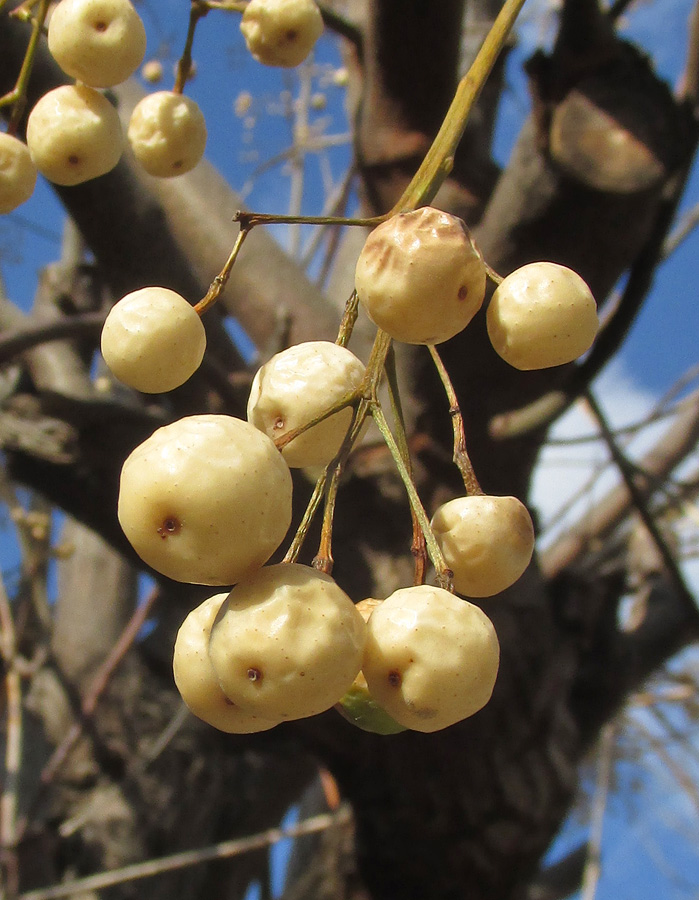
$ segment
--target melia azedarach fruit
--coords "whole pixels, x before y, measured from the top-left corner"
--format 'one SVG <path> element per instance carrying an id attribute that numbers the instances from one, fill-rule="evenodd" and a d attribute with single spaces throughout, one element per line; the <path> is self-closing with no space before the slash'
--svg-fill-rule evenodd
<path id="1" fill-rule="evenodd" d="M 333 706 L 352 683 L 361 666 L 367 626 L 352 601 L 329 576 L 307 566 L 285 563 L 264 567 L 234 586 L 213 624 L 209 645 L 209 658 L 224 694 L 242 709 L 268 719 L 294 719 L 315 715 Z"/>
<path id="2" fill-rule="evenodd" d="M 272 440 L 245 421 L 228 415 L 190 415 L 160 428 L 129 455 L 122 468 L 117 512 L 123 531 L 140 557 L 158 572 L 177 581 L 213 585 L 231 585 L 252 574 L 269 559 L 286 535 L 291 520 L 292 482 L 290 471 Z"/>
<path id="3" fill-rule="evenodd" d="M 206 335 L 201 319 L 191 304 L 179 294 L 169 289 L 160 287 L 146 287 L 128 294 L 114 305 L 108 315 L 101 332 L 101 350 L 104 360 L 114 376 L 128 386 L 145 393 L 158 393 L 170 391 L 184 384 L 198 368 L 203 358 L 206 347 Z"/>
<path id="4" fill-rule="evenodd" d="M 221 731 L 238 734 L 251 733 L 267 730 L 279 723 L 280 719 L 267 719 L 247 710 L 243 710 L 223 693 L 209 658 L 208 647 L 211 629 L 221 607 L 228 596 L 227 592 L 210 597 L 188 614 L 178 632 L 175 643 L 173 658 L 173 671 L 175 683 L 184 702 L 194 715 Z"/>
<path id="5" fill-rule="evenodd" d="M 481 307 L 485 295 L 486 273 L 484 261 L 467 228 L 461 219 L 431 207 L 423 208 L 393 216 L 374 229 L 366 240 L 356 265 L 355 284 L 360 302 L 373 322 L 398 341 L 415 344 L 439 344 L 454 336 L 465 328 Z"/>
<path id="6" fill-rule="evenodd" d="M 248 420 L 275 441 L 307 424 L 330 409 L 361 384 L 365 371 L 363 363 L 348 349 L 327 341 L 311 341 L 292 346 L 274 356 L 258 370 L 252 384 L 247 410 Z M 282 448 L 282 453 L 289 467 L 327 466 L 338 453 L 352 421 L 352 408 L 347 406 L 298 435 Z"/>

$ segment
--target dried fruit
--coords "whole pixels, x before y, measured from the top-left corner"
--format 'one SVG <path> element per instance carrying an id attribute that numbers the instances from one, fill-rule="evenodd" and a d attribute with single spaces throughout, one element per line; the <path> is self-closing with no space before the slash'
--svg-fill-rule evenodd
<path id="1" fill-rule="evenodd" d="M 437 344 L 447 340 L 465 328 L 482 305 L 486 279 L 484 262 L 465 225 L 460 219 L 430 207 L 394 216 L 377 227 L 368 237 L 356 266 L 355 283 L 359 298 L 371 320 L 396 340 L 416 344 Z"/>
<path id="2" fill-rule="evenodd" d="M 198 105 L 189 97 L 169 91 L 160 91 L 144 97 L 135 107 L 130 118 L 128 129 L 128 140 L 138 161 L 149 175 L 160 177 L 174 177 L 185 173 L 194 168 L 203 156 L 207 139 L 207 131 L 204 117 Z"/>
<path id="3" fill-rule="evenodd" d="M 314 341 L 293 346 L 275 355 L 255 375 L 248 403 L 248 420 L 275 441 L 316 418 L 360 385 L 365 371 L 364 365 L 348 349 L 326 341 Z M 287 463 L 291 467 L 325 466 L 337 455 L 351 422 L 353 409 L 346 407 L 291 440 L 281 451 Z"/>
<path id="4" fill-rule="evenodd" d="M 278 720 L 268 720 L 243 710 L 226 697 L 219 684 L 208 656 L 208 644 L 212 625 L 221 606 L 228 596 L 228 592 L 215 595 L 190 612 L 179 629 L 174 647 L 173 662 L 174 680 L 183 700 L 192 713 L 205 722 L 222 731 L 230 733 L 251 733 L 270 729 L 278 724 Z"/>
<path id="5" fill-rule="evenodd" d="M 366 633 L 364 620 L 350 599 L 329 576 L 309 567 L 296 564 L 280 564 L 263 568 L 233 588 L 214 623 L 209 644 L 209 655 L 223 692 L 235 703 L 266 718 L 302 718 L 322 712 L 336 703 L 352 683 L 361 665 Z"/>
<path id="6" fill-rule="evenodd" d="M 53 10 L 48 27 L 48 49 L 65 73 L 87 85 L 98 88 L 104 88 L 119 84 L 135 72 L 144 58 L 146 47 L 146 33 L 142 20 L 129 0 L 61 0 Z"/>
<path id="7" fill-rule="evenodd" d="M 20 139 L 0 131 L 0 214 L 5 214 L 11 212 L 27 200 L 32 194 L 36 183 L 37 171 L 32 159 L 28 147 Z"/>
<path id="8" fill-rule="evenodd" d="M 72 186 L 92 179 L 107 173 L 117 165 L 123 149 L 123 135 L 117 111 L 103 95 L 93 88 L 82 84 L 60 86 L 44 95 L 33 108 L 28 118 L 26 137 L 32 159 L 38 169 L 48 180 L 63 186 Z"/>
<path id="9" fill-rule="evenodd" d="M 294 67 L 304 61 L 323 31 L 323 20 L 319 9 L 313 0 L 250 0 L 245 9 L 240 27 L 249 51 L 257 61 L 269 66 Z"/>
<path id="10" fill-rule="evenodd" d="M 367 625 L 367 640 L 362 669 L 373 697 L 398 723 L 417 731 L 430 732 L 442 729 L 474 714 L 489 701 L 495 683 L 499 662 L 499 645 L 493 625 L 480 608 L 440 588 L 423 585 L 398 590 L 385 600 L 372 614 Z"/>
<path id="11" fill-rule="evenodd" d="M 360 670 L 348 691 L 343 695 L 335 706 L 336 710 L 349 722 L 363 730 L 373 733 L 386 735 L 399 733 L 406 730 L 405 726 L 399 724 L 378 704 L 371 694 L 364 674 Z M 356 608 L 367 623 L 372 612 L 381 604 L 381 600 L 374 598 L 366 598 L 356 604 Z"/>
<path id="12" fill-rule="evenodd" d="M 479 598 L 495 595 L 510 586 L 523 574 L 532 557 L 535 538 L 533 525 L 527 509 L 516 497 L 509 496 L 476 495 L 456 498 L 442 505 L 434 514 L 431 525 L 448 567 L 452 570 L 455 589 L 466 596 Z"/>

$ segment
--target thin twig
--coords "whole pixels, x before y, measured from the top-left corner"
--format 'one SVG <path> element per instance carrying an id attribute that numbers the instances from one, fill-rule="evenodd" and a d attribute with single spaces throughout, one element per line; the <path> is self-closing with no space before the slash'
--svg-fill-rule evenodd
<path id="1" fill-rule="evenodd" d="M 211 8 L 208 3 L 197 0 L 191 0 L 188 29 L 182 54 L 177 65 L 176 77 L 173 92 L 177 94 L 182 94 L 186 83 L 190 76 L 192 68 L 192 49 L 196 28 L 201 18 L 207 15 Z"/>
<path id="2" fill-rule="evenodd" d="M 693 596 L 686 584 L 675 557 L 648 506 L 648 493 L 639 488 L 637 480 L 638 472 L 626 458 L 613 435 L 605 416 L 590 389 L 586 393 L 586 400 L 599 426 L 601 434 L 618 469 L 638 514 L 649 532 L 667 571 L 679 595 L 696 617 L 696 604 Z"/>
<path id="3" fill-rule="evenodd" d="M 312 67 L 308 62 L 300 68 L 300 90 L 298 99 L 294 106 L 293 142 L 292 147 L 290 189 L 289 211 L 290 217 L 298 217 L 302 211 L 305 179 L 305 169 L 306 147 L 309 129 L 308 115 L 310 104 L 312 81 Z M 297 225 L 290 228 L 289 245 L 289 254 L 294 259 L 299 259 L 301 246 L 301 227 Z"/>
<path id="4" fill-rule="evenodd" d="M 0 653 L 5 667 L 6 709 L 5 752 L 5 782 L 0 799 L 0 874 L 4 874 L 8 898 L 16 896 L 19 885 L 19 864 L 16 850 L 18 834 L 17 824 L 18 786 L 22 752 L 22 739 L 21 686 L 20 675 L 16 662 L 16 638 L 12 611 L 3 580 L 0 575 Z"/>
<path id="5" fill-rule="evenodd" d="M 695 2 L 690 18 L 687 53 L 687 57 L 684 74 L 681 80 L 682 87 L 681 96 L 695 107 L 699 101 L 699 2 Z"/>
<path id="6" fill-rule="evenodd" d="M 244 242 L 252 226 L 241 223 L 241 227 L 228 258 L 221 271 L 216 275 L 209 288 L 206 294 L 194 307 L 195 311 L 201 316 L 218 300 L 230 277 L 232 269 Z"/>
<path id="7" fill-rule="evenodd" d="M 463 419 L 455 390 L 448 373 L 434 344 L 427 346 L 446 393 L 453 430 L 453 460 L 461 474 L 467 496 L 484 494 L 477 479 L 474 469 L 467 451 Z"/>
<path id="8" fill-rule="evenodd" d="M 328 197 L 322 215 L 334 216 L 340 217 L 347 204 L 355 171 L 354 166 L 350 166 L 342 179 Z M 316 230 L 303 249 L 301 256 L 301 265 L 305 267 L 309 265 L 316 253 L 326 233 L 328 228 L 338 229 L 340 225 L 326 225 Z"/>
<path id="9" fill-rule="evenodd" d="M 116 870 L 104 872 L 65 883 L 20 894 L 18 900 L 48 900 L 100 890 L 117 885 L 216 860 L 229 858 L 253 851 L 269 847 L 283 840 L 323 831 L 333 827 L 346 826 L 352 820 L 348 807 L 342 806 L 336 812 L 319 814 L 284 828 L 274 828 L 252 835 L 223 842 L 199 849 L 182 852 L 126 866 Z"/>
<path id="10" fill-rule="evenodd" d="M 639 718 L 635 718 L 633 724 L 636 729 L 641 732 L 652 751 L 658 756 L 664 767 L 672 776 L 693 805 L 697 814 L 699 814 L 699 792 L 693 778 L 672 756 L 667 750 L 665 741 L 653 735 Z"/>
<path id="11" fill-rule="evenodd" d="M 138 605 L 109 654 L 98 670 L 81 702 L 81 718 L 74 722 L 62 741 L 55 749 L 40 774 L 40 787 L 32 801 L 32 809 L 44 790 L 53 780 L 83 731 L 85 723 L 93 715 L 99 701 L 117 668 L 136 639 L 160 595 L 159 588 L 154 588 L 142 603 Z M 28 823 L 28 816 L 24 817 L 19 833 L 24 833 Z"/>
<path id="12" fill-rule="evenodd" d="M 20 327 L 12 331 L 6 331 L 0 334 L 0 366 L 10 362 L 17 356 L 38 345 L 56 340 L 88 338 L 98 335 L 105 321 L 106 313 L 102 312 L 87 312 L 76 314 L 50 322 L 41 322 Z"/>
<path id="13" fill-rule="evenodd" d="M 15 87 L 11 92 L 0 99 L 0 106 L 12 104 L 12 113 L 7 128 L 7 132 L 12 135 L 16 133 L 26 105 L 26 93 L 33 66 L 39 39 L 42 31 L 49 6 L 50 0 L 40 0 L 38 13 L 32 24 L 32 32 Z"/>
<path id="14" fill-rule="evenodd" d="M 581 900 L 594 900 L 601 871 L 601 849 L 604 817 L 605 813 L 611 773 L 614 744 L 616 739 L 616 730 L 613 723 L 607 723 L 602 729 L 598 759 L 597 776 L 594 795 L 589 838 L 587 848 L 587 858 L 583 874 Z"/>

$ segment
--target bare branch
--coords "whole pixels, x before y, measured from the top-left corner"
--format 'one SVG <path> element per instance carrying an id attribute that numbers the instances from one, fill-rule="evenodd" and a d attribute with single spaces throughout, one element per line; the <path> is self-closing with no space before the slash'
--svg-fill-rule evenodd
<path id="1" fill-rule="evenodd" d="M 541 566 L 547 577 L 552 578 L 575 562 L 588 548 L 592 540 L 604 541 L 628 514 L 631 507 L 631 499 L 626 486 L 620 486 L 607 496 L 578 523 L 572 531 L 560 537 L 541 555 Z M 694 448 L 699 437 L 699 405 L 695 396 L 681 404 L 681 412 L 676 422 L 656 446 L 639 461 L 637 468 L 643 472 L 647 490 L 653 490 L 655 486 L 662 484 L 675 467 L 679 465 Z"/>
<path id="2" fill-rule="evenodd" d="M 282 840 L 314 833 L 335 827 L 345 827 L 352 821 L 347 807 L 341 807 L 337 811 L 318 815 L 284 828 L 275 828 L 243 838 L 222 842 L 209 847 L 183 852 L 83 878 L 55 886 L 19 894 L 18 900 L 52 900 L 78 893 L 104 889 L 116 885 L 215 860 L 229 858 L 270 846 Z"/>

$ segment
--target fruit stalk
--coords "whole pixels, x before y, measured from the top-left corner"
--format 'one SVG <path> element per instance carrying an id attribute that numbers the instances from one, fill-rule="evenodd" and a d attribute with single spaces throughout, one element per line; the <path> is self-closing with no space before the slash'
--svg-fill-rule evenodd
<path id="1" fill-rule="evenodd" d="M 241 226 L 240 230 L 230 254 L 222 270 L 216 275 L 209 288 L 206 295 L 195 305 L 194 309 L 201 316 L 217 301 L 220 295 L 229 279 L 232 269 L 242 246 L 249 232 L 249 228 Z"/>
<path id="2" fill-rule="evenodd" d="M 37 47 L 51 0 L 40 0 L 39 9 L 32 23 L 32 31 L 20 72 L 13 90 L 0 99 L 0 107 L 13 104 L 13 108 L 7 129 L 8 134 L 15 135 L 26 104 L 26 92 L 34 61 Z"/>
<path id="3" fill-rule="evenodd" d="M 474 469 L 467 451 L 463 419 L 457 397 L 452 382 L 437 350 L 433 344 L 427 346 L 445 390 L 449 405 L 449 411 L 452 423 L 454 438 L 453 460 L 461 473 L 467 495 L 480 495 L 484 493 L 477 479 Z"/>
<path id="4" fill-rule="evenodd" d="M 396 431 L 396 441 L 411 478 L 413 474 L 412 466 L 398 384 L 394 350 L 391 345 L 386 361 L 385 367 L 389 399 Z M 414 585 L 424 584 L 427 566 L 427 552 L 424 533 L 419 520 L 411 505 L 412 534 L 411 554 L 414 560 Z"/>
<path id="5" fill-rule="evenodd" d="M 494 64 L 526 0 L 506 0 L 467 73 L 459 83 L 455 95 L 439 131 L 416 173 L 393 209 L 392 213 L 408 211 L 429 203 L 451 171 L 454 154 L 463 134 L 469 115 Z"/>
<path id="6" fill-rule="evenodd" d="M 439 586 L 453 593 L 452 575 L 432 531 L 427 515 L 420 499 L 409 471 L 403 459 L 395 439 L 389 427 L 382 409 L 376 401 L 371 404 L 371 413 L 381 433 L 392 456 L 409 498 L 410 505 L 419 523 L 424 535 L 427 551 L 435 569 Z"/>

